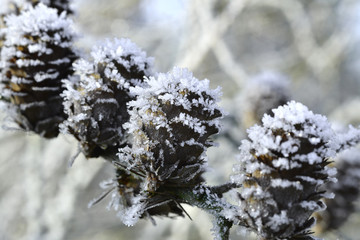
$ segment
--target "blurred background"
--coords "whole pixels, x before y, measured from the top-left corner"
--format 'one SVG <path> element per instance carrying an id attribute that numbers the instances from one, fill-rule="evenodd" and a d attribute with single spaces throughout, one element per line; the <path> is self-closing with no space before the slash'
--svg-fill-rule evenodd
<path id="1" fill-rule="evenodd" d="M 229 115 L 223 119 L 223 132 L 216 137 L 219 147 L 208 150 L 209 171 L 206 175 L 209 184 L 219 184 L 229 180 L 236 157 L 237 148 L 246 136 L 246 128 L 259 121 L 263 113 L 276 106 L 276 97 L 284 93 L 286 99 L 293 99 L 307 105 L 313 112 L 324 114 L 336 125 L 344 126 L 351 124 L 358 126 L 360 121 L 360 2 L 355 0 L 120 0 L 73 0 L 75 29 L 82 35 L 76 44 L 86 55 L 94 44 L 107 38 L 129 38 L 155 59 L 156 71 L 166 72 L 177 66 L 189 68 L 198 79 L 209 79 L 213 88 L 220 85 L 223 91 L 222 106 Z M 115 212 L 106 210 L 107 198 L 89 210 L 87 203 L 102 193 L 98 183 L 114 176 L 111 165 L 100 159 L 86 159 L 79 155 L 72 167 L 68 168 L 68 161 L 77 151 L 77 143 L 69 136 L 62 136 L 52 140 L 46 140 L 32 134 L 19 131 L 0 129 L 0 239 L 49 240 L 69 239 L 73 240 L 157 239 L 211 239 L 212 217 L 193 208 L 184 206 L 192 218 L 164 219 L 156 218 L 157 226 L 153 226 L 150 221 L 140 220 L 136 226 L 129 228 L 122 225 Z M 326 239 L 359 239 L 360 214 L 358 205 L 357 209 L 340 229 L 321 235 Z M 231 239 L 250 239 L 234 226 Z M 3 125 L 8 126 L 5 113 L 1 113 Z M 284 84 L 272 84 L 278 79 Z M 266 88 L 266 82 L 270 82 L 270 87 Z M 264 82 L 258 79 L 272 79 Z"/>

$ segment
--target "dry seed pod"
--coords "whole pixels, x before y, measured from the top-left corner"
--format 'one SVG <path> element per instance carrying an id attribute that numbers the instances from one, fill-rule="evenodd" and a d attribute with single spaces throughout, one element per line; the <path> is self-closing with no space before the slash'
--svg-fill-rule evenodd
<path id="1" fill-rule="evenodd" d="M 310 216 L 316 211 L 322 210 L 325 206 L 321 199 L 326 196 L 319 188 L 336 174 L 332 169 L 327 167 L 329 157 L 333 156 L 340 147 L 338 138 L 325 117 L 311 112 L 302 104 L 293 102 L 273 110 L 274 116 L 265 115 L 261 126 L 256 125 L 248 130 L 249 140 L 244 140 L 240 148 L 239 165 L 234 166 L 234 170 L 237 174 L 233 176 L 232 181 L 242 185 L 238 193 L 240 203 L 243 213 L 242 217 L 247 218 L 248 225 L 255 230 L 257 234 L 266 239 L 313 239 L 308 232 L 315 220 Z"/>
<path id="2" fill-rule="evenodd" d="M 124 143 L 125 137 L 125 133 L 122 125 L 129 120 L 129 116 L 127 108 L 127 103 L 135 98 L 129 92 L 129 87 L 141 85 L 144 77 L 152 74 L 152 65 L 153 59 L 146 56 L 146 54 L 128 39 L 115 39 L 112 41 L 107 41 L 99 46 L 95 46 L 91 54 L 93 59 L 89 61 L 82 59 L 73 64 L 78 77 L 66 82 L 66 90 L 64 93 L 65 103 L 64 101 L 65 110 L 69 117 L 63 124 L 64 131 L 74 135 L 76 139 L 80 142 L 81 149 L 86 157 L 96 157 L 100 156 L 107 157 L 115 156 L 120 146 Z"/>
<path id="3" fill-rule="evenodd" d="M 66 117 L 63 111 L 62 99 L 60 95 L 63 90 L 63 86 L 62 81 L 69 78 L 73 74 L 72 63 L 77 57 L 72 47 L 72 42 L 74 37 L 74 33 L 71 29 L 72 22 L 67 18 L 65 12 L 59 16 L 56 10 L 48 7 L 42 4 L 38 4 L 35 8 L 30 7 L 28 10 L 20 12 L 20 15 L 8 15 L 5 19 L 6 27 L 4 30 L 6 38 L 1 52 L 2 80 L 2 97 L 11 101 L 8 106 L 10 115 L 21 128 L 34 132 L 48 138 L 56 137 L 59 132 L 58 126 Z"/>

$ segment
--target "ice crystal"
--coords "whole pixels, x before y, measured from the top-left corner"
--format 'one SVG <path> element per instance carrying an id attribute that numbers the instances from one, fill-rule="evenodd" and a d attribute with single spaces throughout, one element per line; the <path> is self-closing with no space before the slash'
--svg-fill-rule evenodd
<path id="1" fill-rule="evenodd" d="M 19 15 L 11 14 L 5 17 L 6 26 L 4 29 L 5 38 L 4 45 L 1 52 L 1 58 L 2 78 L 1 77 L 2 98 L 10 102 L 9 104 L 13 109 L 11 117 L 18 123 L 21 128 L 35 132 L 49 138 L 57 136 L 58 132 L 58 124 L 64 120 L 65 116 L 63 111 L 62 100 L 60 94 L 63 90 L 62 81 L 69 78 L 73 71 L 71 66 L 76 57 L 72 45 L 72 41 L 74 37 L 74 33 L 71 29 L 72 22 L 67 17 L 65 11 L 59 16 L 56 10 L 41 4 L 34 8 L 30 7 L 27 11 L 22 11 Z"/>
<path id="2" fill-rule="evenodd" d="M 294 238 L 307 235 L 308 228 L 313 224 L 314 220 L 310 217 L 314 211 L 322 210 L 325 206 L 321 200 L 326 195 L 318 189 L 327 181 L 333 179 L 336 172 L 326 166 L 328 162 L 328 158 L 332 157 L 345 146 L 353 145 L 359 137 L 358 131 L 352 131 L 344 137 L 337 134 L 333 131 L 330 124 L 325 117 L 310 111 L 304 105 L 292 101 L 273 110 L 273 116 L 267 115 L 263 117 L 261 126 L 256 125 L 248 130 L 248 140 L 244 140 L 240 147 L 239 164 L 233 168 L 236 173 L 233 177 L 233 181 L 242 185 L 238 195 L 244 215 L 249 216 L 248 224 L 257 231 L 259 235 L 268 239 L 283 239 Z"/>
<path id="3" fill-rule="evenodd" d="M 63 95 L 65 99 L 64 105 L 66 112 L 69 116 L 63 125 L 64 131 L 70 133 L 76 137 L 80 142 L 82 150 L 87 157 L 94 157 L 115 154 L 117 150 L 124 140 L 124 130 L 122 125 L 129 120 L 129 116 L 126 104 L 134 98 L 129 91 L 129 87 L 141 85 L 144 77 L 152 75 L 152 65 L 153 59 L 146 56 L 146 53 L 142 51 L 133 43 L 128 39 L 115 39 L 112 41 L 108 40 L 94 47 L 91 53 L 92 57 L 91 62 L 84 59 L 77 61 L 74 65 L 75 70 L 78 77 L 66 82 L 66 90 Z"/>

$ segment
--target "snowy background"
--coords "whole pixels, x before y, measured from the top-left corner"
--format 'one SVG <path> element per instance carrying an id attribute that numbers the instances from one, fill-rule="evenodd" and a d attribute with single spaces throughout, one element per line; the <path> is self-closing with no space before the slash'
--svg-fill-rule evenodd
<path id="1" fill-rule="evenodd" d="M 228 180 L 237 154 L 237 146 L 244 137 L 243 110 L 247 107 L 243 97 L 247 85 L 257 75 L 263 72 L 274 72 L 288 79 L 291 99 L 301 102 L 317 113 L 325 114 L 332 122 L 342 125 L 360 125 L 360 63 L 359 58 L 360 44 L 360 3 L 355 0 L 275 0 L 271 1 L 255 0 L 111 0 L 74 0 L 76 29 L 83 35 L 76 44 L 86 52 L 98 41 L 114 37 L 128 37 L 155 58 L 155 66 L 158 71 L 167 72 L 174 66 L 188 67 L 198 79 L 208 78 L 213 88 L 219 85 L 223 90 L 222 106 L 230 115 L 224 122 L 224 132 L 231 130 L 229 134 L 218 137 L 219 147 L 208 150 L 209 164 L 213 169 L 206 175 L 210 183 L 222 183 Z M 87 203 L 102 192 L 97 184 L 113 175 L 111 166 L 100 159 L 85 160 L 81 155 L 70 169 L 67 161 L 76 153 L 77 144 L 70 136 L 61 136 L 53 140 L 45 140 L 32 134 L 0 130 L 0 239 L 35 239 L 76 239 L 177 239 L 210 239 L 211 220 L 208 215 L 192 208 L 185 207 L 194 220 L 184 219 L 157 219 L 157 226 L 142 220 L 133 228 L 124 227 L 116 216 L 115 212 L 106 210 L 107 199 L 88 210 Z M 338 231 L 327 235 L 325 239 L 357 239 L 359 232 L 360 214 L 356 211 L 346 224 Z M 247 239 L 236 235 L 235 228 L 232 239 Z"/>

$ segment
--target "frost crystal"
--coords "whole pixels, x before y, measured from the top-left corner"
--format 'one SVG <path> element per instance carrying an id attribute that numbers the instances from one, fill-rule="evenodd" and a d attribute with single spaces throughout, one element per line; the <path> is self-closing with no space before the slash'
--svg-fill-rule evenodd
<path id="1" fill-rule="evenodd" d="M 308 228 L 313 224 L 314 220 L 310 217 L 314 211 L 322 210 L 325 206 L 320 199 L 325 196 L 319 188 L 323 183 L 333 178 L 335 173 L 326 166 L 329 157 L 333 157 L 349 139 L 356 139 L 352 134 L 346 138 L 342 138 L 334 132 L 325 117 L 311 112 L 304 105 L 292 101 L 285 105 L 273 110 L 274 116 L 265 115 L 262 120 L 262 126 L 256 125 L 248 130 L 249 139 L 242 142 L 239 158 L 240 163 L 234 168 L 236 173 L 233 177 L 233 181 L 242 185 L 238 195 L 244 214 L 248 216 L 250 225 L 253 229 L 257 229 L 258 234 L 267 239 L 274 239 L 293 238 L 307 235 Z"/>
<path id="2" fill-rule="evenodd" d="M 187 69 L 174 68 L 171 72 L 164 74 L 160 73 L 157 77 L 151 77 L 146 79 L 147 86 L 131 88 L 131 93 L 137 96 L 137 99 L 129 103 L 130 109 L 130 121 L 124 125 L 126 129 L 133 137 L 133 143 L 132 147 L 121 148 L 119 155 L 119 164 L 134 172 L 141 173 L 145 179 L 142 191 L 150 193 L 148 201 L 152 201 L 157 204 L 174 200 L 171 194 L 167 193 L 168 189 L 193 186 L 203 181 L 202 174 L 205 170 L 206 158 L 205 154 L 206 148 L 213 144 L 208 138 L 219 131 L 219 118 L 223 115 L 216 102 L 220 96 L 220 89 L 210 90 L 208 80 L 199 81 Z"/>
<path id="3" fill-rule="evenodd" d="M 70 81 L 66 81 L 66 90 L 63 95 L 65 99 L 64 105 L 65 110 L 69 117 L 64 123 L 62 128 L 76 137 L 80 142 L 82 150 L 86 157 L 94 157 L 115 154 L 124 141 L 124 130 L 122 125 L 129 120 L 129 116 L 126 104 L 134 98 L 129 91 L 129 87 L 141 85 L 144 77 L 152 75 L 152 63 L 153 59 L 146 57 L 146 53 L 142 51 L 133 43 L 127 39 L 114 39 L 113 41 L 107 40 L 104 43 L 94 47 L 91 53 L 92 57 L 92 61 L 88 61 L 84 59 L 77 61 L 74 65 L 77 77 Z"/>
<path id="4" fill-rule="evenodd" d="M 30 7 L 27 11 L 22 11 L 19 16 L 14 14 L 8 15 L 5 19 L 6 26 L 4 29 L 5 38 L 4 45 L 1 52 L 1 60 L 0 65 L 2 69 L 1 86 L 1 90 L 2 98 L 9 102 L 9 108 L 13 108 L 11 117 L 18 123 L 21 128 L 35 132 L 47 138 L 56 137 L 59 131 L 58 126 L 65 118 L 60 94 L 63 90 L 62 81 L 69 78 L 73 71 L 71 66 L 76 57 L 72 47 L 72 41 L 74 37 L 74 33 L 71 29 L 72 22 L 67 18 L 65 12 L 59 16 L 56 10 L 48 7 L 42 4 L 38 4 L 35 8 Z"/>

